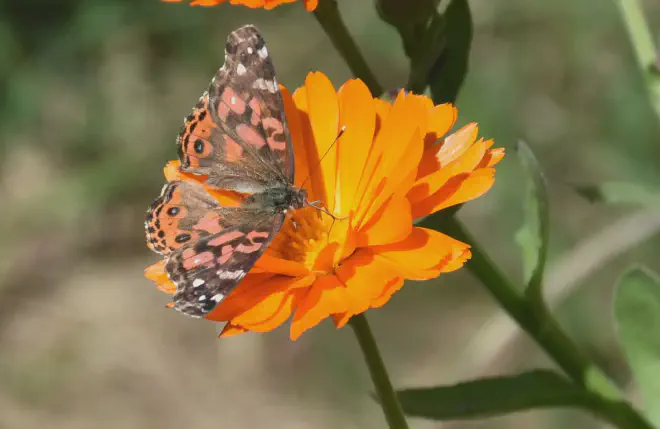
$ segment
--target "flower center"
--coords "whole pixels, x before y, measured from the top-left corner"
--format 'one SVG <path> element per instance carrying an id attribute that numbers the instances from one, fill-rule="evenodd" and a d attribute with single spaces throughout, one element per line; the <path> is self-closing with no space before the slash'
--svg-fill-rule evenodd
<path id="1" fill-rule="evenodd" d="M 269 250 L 273 256 L 300 263 L 310 270 L 319 273 L 331 273 L 338 262 L 343 247 L 341 235 L 346 236 L 346 227 L 347 221 L 335 219 L 313 207 L 307 206 L 289 213 L 280 231 L 271 243 Z"/>

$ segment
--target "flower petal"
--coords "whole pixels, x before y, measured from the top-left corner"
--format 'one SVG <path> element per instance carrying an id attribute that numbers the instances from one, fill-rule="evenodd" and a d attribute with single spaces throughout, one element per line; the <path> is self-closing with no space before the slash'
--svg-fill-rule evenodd
<path id="1" fill-rule="evenodd" d="M 446 208 L 472 200 L 482 195 L 491 188 L 495 180 L 494 176 L 495 170 L 492 168 L 483 168 L 470 173 L 466 173 L 453 177 L 440 189 L 432 195 L 416 202 L 411 201 L 412 207 L 412 215 L 414 219 L 418 219 L 422 217 Z"/>
<path id="2" fill-rule="evenodd" d="M 401 289 L 404 283 L 404 279 L 401 277 L 396 277 L 389 282 L 383 290 L 380 296 L 374 299 L 371 304 L 371 308 L 378 308 L 384 305 L 391 297 L 394 293 Z"/>
<path id="3" fill-rule="evenodd" d="M 279 85 L 286 117 L 286 120 L 294 150 L 295 174 L 295 178 L 294 183 L 299 187 L 308 176 L 307 159 L 304 136 L 303 125 L 301 122 L 301 112 L 296 104 L 293 97 L 286 87 Z"/>
<path id="4" fill-rule="evenodd" d="M 242 281 L 236 289 L 209 314 L 204 318 L 217 321 L 230 321 L 234 325 L 253 331 L 265 332 L 274 329 L 288 319 L 293 311 L 297 299 L 304 289 L 314 282 L 314 275 L 300 278 L 294 278 L 282 276 L 273 276 L 269 274 L 250 274 Z"/>
<path id="5" fill-rule="evenodd" d="M 337 180 L 335 194 L 335 216 L 340 217 L 348 216 L 355 203 L 357 189 L 371 148 L 376 126 L 376 113 L 373 98 L 365 84 L 358 80 L 350 80 L 340 88 L 338 95 L 340 114 L 340 129 L 345 130 L 337 142 L 338 152 Z"/>
<path id="6" fill-rule="evenodd" d="M 390 112 L 384 120 L 373 144 L 358 191 L 359 198 L 356 212 L 357 226 L 367 220 L 367 213 L 373 214 L 380 206 L 385 203 L 398 184 L 408 176 L 410 171 L 417 169 L 423 150 L 423 142 L 421 138 L 420 129 L 426 129 L 426 119 L 428 114 L 423 97 L 411 95 L 404 96 L 402 91 L 395 101 Z"/>
<path id="7" fill-rule="evenodd" d="M 412 222 L 411 207 L 409 202 L 406 198 L 394 196 L 388 202 L 382 206 L 380 210 L 372 216 L 366 224 L 359 229 L 357 236 L 357 243 L 356 247 L 365 247 L 371 245 L 381 245 L 400 241 L 406 238 L 410 233 L 412 229 Z"/>
<path id="8" fill-rule="evenodd" d="M 415 227 L 410 235 L 404 240 L 398 243 L 371 247 L 370 250 L 375 253 L 375 259 L 396 269 L 401 276 L 413 280 L 424 280 L 436 277 L 440 274 L 442 267 L 451 261 L 462 256 L 470 246 L 439 232 L 425 228 Z"/>
<path id="9" fill-rule="evenodd" d="M 238 335 L 247 332 L 248 330 L 240 326 L 227 322 L 223 330 L 219 335 L 218 338 L 224 338 Z"/>
<path id="10" fill-rule="evenodd" d="M 451 128 L 454 124 L 457 118 L 457 111 L 456 107 L 449 103 L 445 103 L 433 107 L 429 115 L 429 122 L 425 140 L 426 145 L 430 145 L 435 144 L 437 140 L 443 137 Z"/>
<path id="11" fill-rule="evenodd" d="M 339 266 L 336 270 L 336 275 L 340 282 L 346 286 L 346 305 L 344 309 L 347 317 L 364 312 L 371 306 L 372 301 L 380 296 L 389 283 L 393 279 L 399 276 L 397 268 L 387 261 L 377 259 L 372 251 L 368 249 L 359 249 Z"/>
<path id="12" fill-rule="evenodd" d="M 318 278 L 299 300 L 291 326 L 290 336 L 292 340 L 296 340 L 303 332 L 317 325 L 320 321 L 334 313 L 344 310 L 346 307 L 346 287 L 333 275 L 327 275 Z"/>
<path id="13" fill-rule="evenodd" d="M 323 194 L 317 198 L 322 199 L 327 209 L 332 212 L 334 208 L 334 198 L 336 177 L 337 155 L 336 147 L 332 148 L 338 135 L 339 125 L 339 109 L 336 91 L 328 78 L 323 73 L 311 73 L 306 77 L 305 86 L 307 90 L 307 106 L 316 152 L 308 155 L 308 160 L 313 159 L 309 166 L 311 174 L 311 180 L 322 184 Z"/>
<path id="14" fill-rule="evenodd" d="M 145 269 L 145 277 L 155 282 L 158 289 L 159 290 L 168 294 L 173 295 L 176 291 L 176 286 L 169 278 L 165 269 L 166 261 L 162 260 Z"/>
<path id="15" fill-rule="evenodd" d="M 284 275 L 292 277 L 303 277 L 310 274 L 309 270 L 300 262 L 292 260 L 283 259 L 273 255 L 267 250 L 266 253 L 261 256 L 250 271 L 250 273 L 260 273 L 264 272 L 268 273 Z"/>

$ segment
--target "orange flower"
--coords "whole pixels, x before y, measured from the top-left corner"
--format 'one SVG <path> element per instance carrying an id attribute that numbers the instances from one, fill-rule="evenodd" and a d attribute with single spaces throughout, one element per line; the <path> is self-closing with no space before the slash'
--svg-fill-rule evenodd
<path id="1" fill-rule="evenodd" d="M 297 0 L 229 0 L 230 4 L 237 4 L 246 6 L 252 8 L 263 8 L 267 10 L 272 9 L 282 4 L 295 2 Z M 190 4 L 193 6 L 214 6 L 225 2 L 228 0 L 192 0 Z M 316 9 L 319 0 L 303 0 L 305 8 L 309 11 L 312 11 Z M 180 2 L 186 0 L 161 0 L 165 2 Z"/>
<path id="2" fill-rule="evenodd" d="M 350 80 L 337 91 L 325 75 L 313 72 L 292 96 L 282 87 L 283 98 L 295 154 L 296 172 L 295 183 L 299 187 L 308 176 L 307 189 L 310 201 L 320 200 L 337 220 L 310 206 L 293 212 L 265 253 L 234 291 L 205 317 L 211 320 L 228 322 L 221 337 L 248 331 L 269 332 L 293 316 L 290 334 L 293 339 L 331 315 L 337 327 L 343 326 L 352 316 L 382 305 L 402 286 L 405 279 L 426 280 L 461 267 L 471 254 L 468 245 L 436 231 L 413 226 L 413 220 L 445 208 L 471 200 L 485 193 L 494 183 L 494 166 L 504 155 L 503 149 L 491 149 L 493 140 L 477 139 L 477 125 L 473 123 L 442 139 L 456 121 L 457 110 L 449 104 L 435 106 L 427 97 L 402 93 L 391 104 L 373 97 L 360 80 Z M 172 293 L 177 288 L 167 279 L 161 262 L 147 269 L 147 277 L 155 281 L 164 292 Z M 174 163 L 166 168 L 167 179 L 196 180 L 195 176 L 182 176 Z M 229 198 L 219 192 L 217 198 Z M 326 155 L 319 163 L 319 153 Z"/>

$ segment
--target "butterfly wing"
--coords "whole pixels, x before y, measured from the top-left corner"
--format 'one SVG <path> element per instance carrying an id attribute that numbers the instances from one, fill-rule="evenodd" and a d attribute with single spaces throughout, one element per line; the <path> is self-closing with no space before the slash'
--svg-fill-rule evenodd
<path id="1" fill-rule="evenodd" d="M 166 256 L 166 270 L 171 280 L 175 283 L 174 308 L 189 315 L 199 317 L 209 311 L 240 282 L 264 251 L 283 223 L 284 215 L 275 213 L 273 209 L 254 207 L 223 207 L 198 183 L 191 181 L 174 181 L 165 185 L 161 194 L 150 207 L 146 216 L 145 228 L 149 247 L 156 252 Z"/>
<path id="2" fill-rule="evenodd" d="M 231 33 L 226 41 L 225 63 L 218 71 L 209 88 L 202 96 L 190 116 L 186 120 L 177 140 L 178 151 L 183 171 L 207 176 L 207 184 L 222 188 L 251 193 L 262 192 L 269 187 L 293 183 L 294 173 L 293 150 L 284 112 L 282 97 L 275 76 L 275 71 L 263 38 L 255 26 L 245 26 Z"/>
<path id="3" fill-rule="evenodd" d="M 148 247 L 159 254 L 166 255 L 206 236 L 212 235 L 230 227 L 231 227 L 231 219 L 226 218 L 227 210 L 219 207 L 217 202 L 200 184 L 190 181 L 173 181 L 164 186 L 159 197 L 152 203 L 147 212 L 145 220 L 145 230 Z"/>
<path id="4" fill-rule="evenodd" d="M 235 288 L 263 253 L 281 226 L 284 219 L 284 214 L 270 215 L 266 212 L 248 211 L 238 208 L 244 212 L 240 216 L 245 220 L 235 227 L 202 239 L 187 247 L 175 252 L 167 258 L 166 269 L 170 278 L 177 285 L 173 300 L 175 309 L 193 317 L 200 317 L 209 312 L 226 296 Z"/>

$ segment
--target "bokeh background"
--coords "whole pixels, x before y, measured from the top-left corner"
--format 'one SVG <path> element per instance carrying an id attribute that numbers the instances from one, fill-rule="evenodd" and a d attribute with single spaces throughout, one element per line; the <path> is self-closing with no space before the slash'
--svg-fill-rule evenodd
<path id="1" fill-rule="evenodd" d="M 174 142 L 179 126 L 223 60 L 224 37 L 236 27 L 253 22 L 264 32 L 282 84 L 294 89 L 310 70 L 322 70 L 338 86 L 351 75 L 312 16 L 298 3 L 266 11 L 226 5 L 213 8 L 191 8 L 183 4 L 121 0 L 5 0 L 0 3 L 0 307 L 0 428 L 22 429 L 51 428 L 382 428 L 385 424 L 378 406 L 369 396 L 373 387 L 350 329 L 336 331 L 329 320 L 290 343 L 287 326 L 267 335 L 250 334 L 216 342 L 217 326 L 186 318 L 164 308 L 168 299 L 143 277 L 143 268 L 159 259 L 143 243 L 143 213 L 163 184 L 163 163 L 176 157 Z M 660 270 L 660 215 L 633 207 L 612 207 L 583 200 L 571 185 L 615 180 L 638 181 L 651 188 L 660 185 L 660 125 L 650 106 L 614 1 L 581 0 L 541 1 L 517 0 L 473 0 L 475 31 L 469 74 L 457 103 L 460 124 L 478 120 L 482 134 L 510 149 L 521 138 L 533 147 L 548 177 L 552 220 L 547 293 L 560 321 L 580 346 L 635 398 L 610 319 L 612 287 L 618 275 L 633 261 Z M 395 384 L 400 387 L 452 383 L 465 379 L 552 364 L 502 313 L 481 285 L 463 269 L 432 282 L 408 284 L 384 307 L 368 314 Z M 459 215 L 511 278 L 521 279 L 521 257 L 513 237 L 522 221 L 523 175 L 512 150 L 498 170 L 496 186 L 487 196 L 465 206 Z M 370 1 L 343 1 L 339 5 L 348 25 L 382 83 L 391 89 L 404 85 L 409 70 L 396 31 L 379 20 Z M 545 409 L 485 420 L 439 424 L 413 419 L 412 428 L 596 428 L 604 425 L 579 411 Z M 652 29 L 660 24 L 660 5 L 648 0 L 646 8 Z"/>

